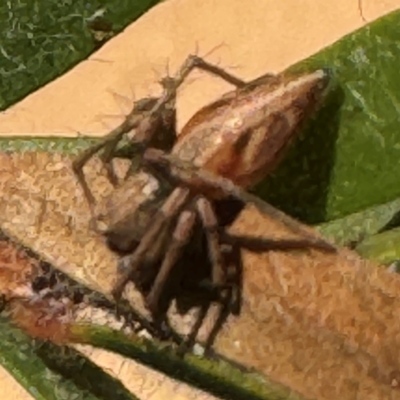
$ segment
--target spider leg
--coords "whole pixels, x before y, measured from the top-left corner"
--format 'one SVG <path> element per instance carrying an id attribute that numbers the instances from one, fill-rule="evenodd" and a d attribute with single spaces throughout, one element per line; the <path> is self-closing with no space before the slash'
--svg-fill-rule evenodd
<path id="1" fill-rule="evenodd" d="M 184 81 L 193 70 L 196 69 L 202 70 L 222 79 L 238 88 L 245 87 L 247 83 L 214 64 L 210 63 L 206 61 L 200 57 L 195 55 L 189 55 L 186 59 L 182 64 L 178 72 L 174 78 L 167 77 L 163 79 L 162 83 L 165 88 L 170 88 L 174 92 Z"/>
<path id="2" fill-rule="evenodd" d="M 209 255 L 212 267 L 211 274 L 211 290 L 218 289 L 219 304 L 217 314 L 208 338 L 206 348 L 209 347 L 218 331 L 232 310 L 234 297 L 234 292 L 235 288 L 231 285 L 227 285 L 227 274 L 225 260 L 222 254 L 220 243 L 220 233 L 219 224 L 211 202 L 202 196 L 196 200 L 196 209 L 199 215 L 205 230 Z M 194 326 L 189 336 L 187 346 L 192 346 L 203 321 L 209 308 L 205 308 L 200 311 L 199 321 Z M 240 290 L 236 288 L 238 292 Z"/>
<path id="3" fill-rule="evenodd" d="M 158 118 L 154 123 L 154 136 L 148 145 L 168 151 L 172 148 L 176 140 L 176 122 L 175 99 L 173 98 L 165 106 Z M 114 157 L 120 155 L 116 152 L 116 148 L 122 137 L 116 137 L 104 150 L 101 156 L 101 159 L 106 169 L 107 174 L 110 181 L 115 187 L 118 183 L 118 179 L 111 162 Z M 133 138 L 132 144 L 127 146 L 129 149 L 129 159 L 131 159 L 131 165 L 127 174 L 126 178 L 130 175 L 138 171 L 140 167 L 140 160 L 137 160 L 144 150 Z M 151 110 L 157 102 L 158 98 L 148 97 L 150 98 L 144 98 L 134 102 L 134 108 L 136 114 L 143 115 Z M 161 80 L 161 84 L 165 90 L 168 85 Z"/>
<path id="4" fill-rule="evenodd" d="M 178 214 L 190 199 L 190 190 L 179 187 L 172 192 L 162 206 L 157 212 L 147 229 L 135 251 L 129 256 L 129 263 L 128 267 L 123 269 L 123 271 L 118 278 L 113 290 L 112 294 L 116 301 L 120 299 L 123 291 L 132 274 L 140 265 L 143 261 L 147 253 L 155 241 L 160 231 L 164 225 Z"/>
<path id="5" fill-rule="evenodd" d="M 224 264 L 220 246 L 218 221 L 211 203 L 205 197 L 200 197 L 195 202 L 195 208 L 200 218 L 206 233 L 209 254 L 212 265 L 211 290 L 218 289 L 218 305 L 216 310 L 217 314 L 210 331 L 210 335 L 206 342 L 209 347 L 223 323 L 232 311 L 234 304 L 234 300 L 239 294 L 235 292 L 240 290 L 233 285 L 227 285 Z M 154 282 L 151 290 L 146 299 L 146 303 L 153 316 L 155 323 L 161 323 L 165 315 L 164 310 L 161 310 L 159 302 L 167 280 L 170 275 L 173 268 L 182 253 L 183 248 L 189 241 L 191 237 L 196 219 L 196 214 L 194 210 L 186 210 L 182 212 L 179 217 L 173 234 L 172 241 L 168 249 L 159 272 Z M 199 314 L 188 336 L 181 344 L 178 350 L 179 355 L 183 355 L 194 343 L 211 304 L 207 302 L 200 306 Z"/>
<path id="6" fill-rule="evenodd" d="M 256 252 L 265 252 L 273 250 L 275 251 L 284 250 L 282 251 L 289 250 L 303 249 L 307 247 L 321 249 L 318 243 L 312 243 L 307 239 L 271 239 L 262 237 L 258 237 L 250 235 L 241 235 L 231 234 L 223 230 L 220 235 L 220 242 L 226 244 L 233 246 L 238 246 Z"/>
<path id="7" fill-rule="evenodd" d="M 183 162 L 173 155 L 165 153 L 156 149 L 150 148 L 145 151 L 144 158 L 145 164 L 149 164 L 156 173 L 175 184 L 184 186 L 197 193 L 219 197 L 233 197 L 245 203 L 252 203 L 263 213 L 275 219 L 280 221 L 293 232 L 302 236 L 307 242 L 307 247 L 313 247 L 324 251 L 335 252 L 337 251 L 335 246 L 318 235 L 310 232 L 305 228 L 296 220 L 238 186 L 232 180 L 217 175 L 210 171 L 197 167 L 190 163 Z"/>
<path id="8" fill-rule="evenodd" d="M 200 330 L 204 320 L 209 310 L 210 304 L 208 303 L 206 304 L 202 304 L 199 309 L 199 313 L 189 333 L 185 339 L 180 343 L 177 349 L 176 353 L 179 357 L 183 358 L 186 353 L 192 348 L 195 343 L 198 333 Z"/>
<path id="9" fill-rule="evenodd" d="M 208 62 L 197 56 L 189 55 L 181 66 L 175 77 L 167 77 L 162 80 L 161 83 L 164 88 L 164 92 L 149 111 L 147 116 L 143 118 L 139 125 L 137 134 L 134 140 L 143 144 L 145 148 L 146 148 L 154 134 L 154 122 L 170 103 L 175 100 L 178 88 L 181 86 L 191 72 L 195 69 L 203 70 L 216 76 L 239 88 L 247 86 L 247 83 L 215 65 Z"/>
<path id="10" fill-rule="evenodd" d="M 126 132 L 134 128 L 140 120 L 140 117 L 134 109 L 128 116 L 122 124 L 107 135 L 105 139 L 99 143 L 92 146 L 84 150 L 72 163 L 72 169 L 83 191 L 89 206 L 92 217 L 93 220 L 95 216 L 94 208 L 95 199 L 86 181 L 83 168 L 88 161 L 101 149 L 111 147 L 112 151 Z"/>
<path id="11" fill-rule="evenodd" d="M 102 162 L 106 169 L 107 175 L 111 183 L 115 186 L 117 183 L 117 177 L 111 163 L 113 157 L 117 146 L 125 134 L 137 128 L 145 113 L 151 111 L 158 102 L 158 98 L 145 98 L 135 102 L 132 111 L 127 115 L 122 123 L 108 134 L 102 141 L 82 151 L 72 163 L 72 169 L 83 191 L 89 206 L 93 222 L 95 219 L 95 214 L 94 209 L 95 199 L 87 183 L 84 175 L 83 168 L 88 161 L 97 153 L 104 148 L 104 153 L 100 156 Z M 164 114 L 160 114 L 164 124 L 161 126 L 171 135 L 172 127 L 166 125 L 171 124 L 175 125 L 175 116 L 174 114 L 171 121 L 164 120 Z M 133 140 L 133 153 L 143 153 L 144 149 L 140 144 Z M 152 134 L 160 127 L 159 120 L 154 120 L 154 129 L 149 131 Z M 173 99 L 169 99 L 169 104 L 163 103 L 163 105 L 174 109 Z M 131 163 L 138 167 L 140 163 L 133 162 Z M 130 173 L 134 169 L 131 166 Z M 164 134 L 164 129 L 162 129 L 162 134 Z"/>
<path id="12" fill-rule="evenodd" d="M 106 171 L 106 172 L 108 179 L 113 186 L 116 187 L 118 183 L 118 178 L 116 173 L 113 167 L 112 162 L 113 157 L 118 144 L 122 137 L 116 137 L 113 141 L 109 142 L 100 156 L 100 158 Z"/>
<path id="13" fill-rule="evenodd" d="M 178 88 L 181 86 L 191 72 L 195 69 L 200 69 L 215 75 L 239 88 L 246 86 L 246 82 L 225 71 L 225 70 L 213 64 L 207 62 L 198 56 L 190 55 L 185 60 L 177 73 L 174 77 L 167 77 L 162 80 L 161 83 L 164 88 L 164 92 L 154 105 L 140 122 L 135 137 L 135 142 L 141 143 L 145 149 L 147 148 L 154 135 L 155 131 L 156 122 L 160 115 L 165 111 L 169 104 L 175 100 Z"/>
<path id="14" fill-rule="evenodd" d="M 146 303 L 153 316 L 157 316 L 159 313 L 159 301 L 167 280 L 172 270 L 183 250 L 183 248 L 189 241 L 192 235 L 193 229 L 196 219 L 196 215 L 194 211 L 190 210 L 183 210 L 179 217 L 172 237 L 171 245 L 170 244 L 166 253 L 160 269 L 154 282 L 151 290 L 146 297 Z"/>
<path id="15" fill-rule="evenodd" d="M 196 208 L 205 230 L 209 255 L 212 266 L 212 274 L 211 280 L 213 285 L 220 286 L 224 284 L 226 277 L 220 246 L 218 221 L 211 203 L 204 197 L 200 197 L 196 202 Z"/>

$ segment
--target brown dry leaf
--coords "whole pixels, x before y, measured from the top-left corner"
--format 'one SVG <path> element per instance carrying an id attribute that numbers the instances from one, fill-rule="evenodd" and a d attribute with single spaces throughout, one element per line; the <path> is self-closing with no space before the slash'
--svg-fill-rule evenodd
<path id="1" fill-rule="evenodd" d="M 302 252 L 270 252 L 261 256 L 244 251 L 244 279 L 242 311 L 240 317 L 231 317 L 216 340 L 215 351 L 248 367 L 254 368 L 310 398 L 331 399 L 339 396 L 344 399 L 364 398 L 395 399 L 400 398 L 397 386 L 400 379 L 400 322 L 400 278 L 360 258 L 348 250 L 342 250 L 336 255 L 329 255 L 314 250 Z M 87 207 L 70 171 L 69 160 L 58 155 L 27 154 L 3 155 L 1 161 L 5 174 L 11 178 L 2 182 L 1 225 L 7 233 L 33 249 L 61 270 L 108 295 L 115 277 L 115 259 L 97 237 L 87 231 L 88 220 Z M 286 229 L 277 221 L 271 220 L 249 207 L 239 217 L 233 228 L 234 233 L 250 233 L 278 237 L 285 236 Z M 97 194 L 108 190 L 94 160 L 91 164 L 92 186 Z M 132 304 L 137 305 L 135 300 L 130 298 Z"/>
<path id="2" fill-rule="evenodd" d="M 68 331 L 65 318 L 67 309 L 61 303 L 57 304 L 51 304 L 50 300 L 41 299 L 34 292 L 31 285 L 32 280 L 38 270 L 38 262 L 27 254 L 24 250 L 5 238 L 0 239 L 0 294 L 6 302 L 6 312 L 13 322 L 32 337 L 46 340 L 50 340 L 57 344 L 64 344 L 68 342 Z"/>
<path id="3" fill-rule="evenodd" d="M 32 291 L 30 285 L 32 274 L 34 272 L 35 264 L 24 252 L 22 249 L 18 249 L 12 244 L 5 240 L 0 239 L 0 295 L 4 297 L 7 300 L 17 297 L 28 297 L 32 295 Z"/>
<path id="4" fill-rule="evenodd" d="M 73 178 L 69 161 L 59 155 L 50 155 L 46 153 L 26 153 L 22 154 L 1 155 L 1 174 L 0 189 L 3 195 L 0 205 L 0 214 L 1 228 L 12 238 L 14 237 L 65 273 L 73 276 L 75 280 L 107 293 L 112 285 L 108 276 L 108 271 L 103 271 L 101 259 L 104 259 L 106 265 L 115 263 L 115 259 L 97 237 L 88 230 L 89 216 L 87 207 L 84 201 L 79 188 Z M 107 194 L 111 190 L 105 179 L 100 178 L 95 182 L 101 193 Z M 88 265 L 99 265 L 94 270 L 86 267 Z M 99 176 L 99 168 L 92 171 L 94 175 Z"/>
<path id="5" fill-rule="evenodd" d="M 71 171 L 69 158 L 59 155 L 44 153 L 25 153 L 23 154 L 0 154 L 0 228 L 11 238 L 36 252 L 43 260 L 48 262 L 77 281 L 109 297 L 115 275 L 116 258 L 108 250 L 99 238 L 88 230 L 89 210 Z M 94 362 L 120 380 L 130 391 L 143 400 L 162 400 L 166 398 L 172 398 L 176 400 L 215 400 L 214 396 L 170 378 L 163 374 L 114 353 L 86 346 L 77 346 L 77 349 Z M 105 195 L 112 190 L 105 177 L 100 174 L 100 164 L 94 159 L 88 166 L 89 174 L 96 177 L 95 184 L 98 193 Z M 26 324 L 24 313 L 35 320 L 35 312 L 24 308 L 21 303 L 15 303 L 14 316 L 22 324 Z M 130 301 L 137 307 L 141 301 L 140 295 L 134 291 L 135 296 Z M 105 323 L 104 318 L 90 315 L 90 320 L 94 319 L 96 323 Z M 42 331 L 30 333 L 41 336 Z M 55 325 L 58 321 L 49 321 Z M 61 334 L 60 343 L 64 340 Z"/>
<path id="6" fill-rule="evenodd" d="M 48 340 L 58 345 L 64 345 L 71 341 L 69 339 L 70 333 L 70 323 L 73 322 L 72 317 L 72 309 L 66 304 L 59 303 L 53 304 L 47 299 L 36 299 L 36 301 L 29 299 L 17 299 L 10 301 L 8 307 L 8 312 L 13 322 L 33 338 L 38 338 L 44 340 Z"/>
<path id="7" fill-rule="evenodd" d="M 244 284 L 243 293 L 244 303 L 241 317 L 231 320 L 218 338 L 216 346 L 221 352 L 240 362 L 257 368 L 277 380 L 309 396 L 324 399 L 340 397 L 346 399 L 363 398 L 396 399 L 400 397 L 397 386 L 400 378 L 399 350 L 400 330 L 400 278 L 359 257 L 348 249 L 341 249 L 338 254 L 326 254 L 313 250 L 306 252 L 270 252 L 261 256 L 244 251 Z M 257 210 L 250 207 L 237 219 L 232 230 L 236 233 L 250 232 L 256 235 L 281 235 L 288 231 L 280 223 L 260 214 Z"/>

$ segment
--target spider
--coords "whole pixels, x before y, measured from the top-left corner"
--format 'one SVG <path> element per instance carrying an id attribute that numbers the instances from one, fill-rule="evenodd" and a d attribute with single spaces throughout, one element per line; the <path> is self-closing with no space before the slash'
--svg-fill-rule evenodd
<path id="1" fill-rule="evenodd" d="M 333 245 L 303 229 L 299 223 L 244 190 L 254 186 L 278 164 L 292 139 L 299 130 L 299 126 L 318 108 L 329 82 L 329 73 L 323 69 L 293 77 L 285 73 L 274 76 L 267 74 L 249 82 L 242 81 L 224 70 L 196 56 L 189 56 L 174 77 L 168 77 L 161 82 L 164 88 L 163 94 L 158 98 L 145 99 L 137 103 L 122 125 L 110 134 L 103 143 L 89 149 L 74 162 L 73 167 L 91 206 L 95 201 L 83 177 L 82 166 L 95 152 L 108 145 L 102 157 L 112 182 L 117 182 L 109 162 L 116 154 L 116 147 L 125 133 L 130 130 L 137 130 L 130 144 L 133 155 L 130 172 L 113 193 L 101 218 L 108 221 L 108 227 L 103 233 L 110 248 L 122 255 L 119 265 L 119 277 L 113 291 L 114 298 L 118 301 L 128 281 L 158 260 L 162 260 L 146 296 L 146 303 L 153 316 L 159 315 L 160 301 L 166 282 L 183 251 L 195 232 L 196 221 L 200 221 L 204 231 L 212 267 L 210 280 L 213 288 L 226 289 L 227 271 L 221 251 L 221 244 L 237 244 L 264 251 L 272 249 L 273 241 L 267 239 L 231 235 L 221 228 L 214 207 L 217 201 L 234 198 L 244 203 L 251 202 L 267 213 L 279 219 L 305 240 L 287 240 L 285 244 L 290 248 L 314 247 L 326 251 L 336 251 Z M 172 146 L 175 135 L 175 100 L 177 89 L 195 67 L 207 71 L 234 85 L 235 89 L 200 110 L 189 120 Z"/>

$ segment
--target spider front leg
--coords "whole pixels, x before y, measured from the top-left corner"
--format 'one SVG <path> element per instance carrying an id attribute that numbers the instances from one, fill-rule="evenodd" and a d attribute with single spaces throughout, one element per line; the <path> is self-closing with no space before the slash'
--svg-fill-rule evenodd
<path id="1" fill-rule="evenodd" d="M 159 220 L 166 222 L 179 212 L 179 207 L 183 208 L 179 215 L 173 232 L 171 241 L 164 256 L 159 270 L 149 292 L 145 298 L 146 304 L 157 326 L 161 326 L 165 319 L 168 303 L 161 305 L 161 298 L 173 269 L 183 252 L 184 248 L 191 239 L 196 220 L 196 213 L 198 214 L 206 234 L 208 250 L 212 265 L 211 280 L 211 290 L 218 289 L 220 307 L 215 324 L 212 328 L 211 335 L 226 318 L 232 307 L 232 287 L 227 287 L 224 261 L 222 257 L 219 236 L 219 228 L 217 219 L 211 203 L 205 197 L 200 197 L 191 204 L 184 205 L 176 203 L 177 197 L 169 198 L 170 206 L 165 203 Z M 141 249 L 137 248 L 135 252 L 129 259 L 125 268 L 128 268 L 126 276 L 130 276 L 139 265 L 142 259 L 140 253 L 149 250 L 148 244 L 154 243 L 155 236 L 151 232 L 160 232 L 160 225 L 155 221 L 150 226 L 140 245 L 146 242 Z M 182 342 L 178 352 L 184 354 L 186 349 L 194 343 L 209 308 L 209 303 L 200 306 L 200 313 L 187 339 Z M 181 189 L 177 188 L 175 193 L 183 193 Z M 120 290 L 117 284 L 114 296 Z M 121 277 L 120 284 L 126 283 Z"/>
<path id="2" fill-rule="evenodd" d="M 105 155 L 102 160 L 105 164 L 110 162 L 113 154 L 117 145 L 123 137 L 123 135 L 136 127 L 142 117 L 134 107 L 130 114 L 125 119 L 123 123 L 107 135 L 105 139 L 99 143 L 92 146 L 84 150 L 72 163 L 72 169 L 84 193 L 85 198 L 88 203 L 92 218 L 94 221 L 95 215 L 94 207 L 95 203 L 95 198 L 86 181 L 83 169 L 87 162 L 97 153 L 101 150 L 105 148 Z M 115 175 L 109 166 L 107 167 L 107 172 L 111 182 L 115 181 Z"/>
<path id="3" fill-rule="evenodd" d="M 199 216 L 206 235 L 208 251 L 211 263 L 211 284 L 209 290 L 218 295 L 218 308 L 206 341 L 206 350 L 210 348 L 220 328 L 234 308 L 240 292 L 238 284 L 227 283 L 227 268 L 226 261 L 222 256 L 219 224 L 212 205 L 205 197 L 201 196 L 195 200 L 194 205 L 196 211 Z M 166 310 L 160 302 L 162 293 L 165 288 L 167 280 L 183 251 L 184 246 L 190 241 L 196 220 L 196 212 L 191 209 L 185 209 L 180 215 L 173 234 L 172 241 L 166 252 L 165 257 L 151 289 L 146 298 L 146 303 L 156 323 L 160 324 L 165 320 Z M 207 302 L 200 305 L 199 314 L 187 337 L 180 345 L 177 351 L 178 356 L 183 356 L 196 340 L 204 320 L 208 313 L 211 303 Z M 235 274 L 236 279 L 240 274 L 237 270 Z"/>
<path id="4" fill-rule="evenodd" d="M 163 108 L 153 123 L 153 127 L 150 131 L 149 146 L 169 152 L 175 143 L 177 138 L 176 133 L 176 119 L 175 98 L 172 98 Z M 110 181 L 115 187 L 118 183 L 118 179 L 112 164 L 112 159 L 116 157 L 127 158 L 131 161 L 131 165 L 126 177 L 136 172 L 140 169 L 140 160 L 138 161 L 144 150 L 143 146 L 133 138 L 130 143 L 117 151 L 117 147 L 122 138 L 117 138 L 104 149 L 100 157 L 106 169 L 107 174 Z M 147 112 L 151 111 L 154 106 L 157 102 L 159 98 L 144 98 L 134 103 L 135 112 L 143 117 Z M 169 86 L 168 79 L 164 78 L 161 83 L 165 91 Z"/>
<path id="5" fill-rule="evenodd" d="M 143 118 L 138 127 L 138 131 L 135 140 L 148 147 L 153 133 L 154 135 L 154 121 L 171 101 L 175 100 L 178 89 L 194 69 L 200 69 L 216 76 L 222 79 L 238 88 L 246 87 L 247 83 L 231 74 L 221 68 L 206 61 L 199 57 L 190 54 L 184 62 L 175 76 L 162 79 L 162 84 L 164 88 L 164 92 L 154 105 L 145 118 Z"/>
<path id="6" fill-rule="evenodd" d="M 77 179 L 83 190 L 86 199 L 88 203 L 93 221 L 95 218 L 94 207 L 95 201 L 94 197 L 86 181 L 83 171 L 84 166 L 95 154 L 104 149 L 100 157 L 102 162 L 105 167 L 108 179 L 115 187 L 118 179 L 111 163 L 112 159 L 118 155 L 116 151 L 118 145 L 124 135 L 138 127 L 141 122 L 149 112 L 153 110 L 151 114 L 151 126 L 149 126 L 149 118 L 146 119 L 147 125 L 142 126 L 143 133 L 139 134 L 139 140 L 134 140 L 131 146 L 131 159 L 136 157 L 137 153 L 143 154 L 144 149 L 140 142 L 146 142 L 152 147 L 169 151 L 173 146 L 176 140 L 176 120 L 175 97 L 172 92 L 168 99 L 162 101 L 158 98 L 144 98 L 135 102 L 132 111 L 127 115 L 122 123 L 108 134 L 103 141 L 86 149 L 73 161 L 72 166 L 73 171 Z M 160 82 L 163 87 L 165 92 L 172 86 L 170 78 L 165 78 Z M 134 173 L 140 166 L 140 162 L 136 162 L 132 159 L 132 165 L 128 173 Z M 153 109 L 157 108 L 157 114 Z"/>
<path id="7" fill-rule="evenodd" d="M 113 135 L 112 133 L 103 141 L 84 150 L 72 163 L 72 169 L 75 175 L 77 180 L 83 191 L 86 200 L 88 204 L 92 220 L 96 219 L 95 218 L 95 199 L 93 194 L 85 178 L 83 168 L 85 165 L 95 154 L 108 145 L 113 143 L 116 139 L 119 141 L 123 134 L 123 132 L 117 132 Z"/>

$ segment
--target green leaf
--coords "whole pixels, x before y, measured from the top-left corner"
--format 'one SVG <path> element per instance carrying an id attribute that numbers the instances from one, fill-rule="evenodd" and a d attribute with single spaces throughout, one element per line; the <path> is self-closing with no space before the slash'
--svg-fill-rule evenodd
<path id="1" fill-rule="evenodd" d="M 332 239 L 337 244 L 343 246 L 350 242 L 357 242 L 388 228 L 397 222 L 397 216 L 400 211 L 400 199 L 395 199 L 394 201 L 366 209 L 339 219 L 326 223 L 318 225 L 319 231 L 325 236 Z"/>
<path id="2" fill-rule="evenodd" d="M 284 386 L 269 381 L 265 378 L 254 373 L 242 370 L 225 361 L 220 358 L 208 359 L 188 353 L 184 359 L 176 355 L 176 348 L 135 336 L 128 336 L 121 332 L 107 327 L 92 325 L 74 325 L 72 330 L 75 340 L 79 343 L 100 347 L 139 361 L 166 374 L 171 377 L 185 382 L 200 389 L 204 390 L 224 399 L 231 400 L 282 400 L 290 398 L 292 400 L 301 400 L 302 398 Z"/>
<path id="3" fill-rule="evenodd" d="M 120 1 L 98 0 L 68 0 L 60 2 L 49 0 L 32 0 L 30 1 L 4 1 L 0 3 L 0 31 L 3 32 L 0 48 L 1 65 L 0 70 L 0 110 L 21 99 L 33 91 L 64 73 L 75 65 L 89 56 L 96 48 L 90 23 L 93 17 L 104 12 L 104 17 L 112 26 L 112 33 L 117 34 L 160 0 L 144 0 L 138 1 L 124 0 Z"/>
<path id="4" fill-rule="evenodd" d="M 42 343 L 36 342 L 28 337 L 18 329 L 12 326 L 5 317 L 0 316 L 0 364 L 7 369 L 14 378 L 37 400 L 107 400 L 111 399 L 126 400 L 138 400 L 119 381 L 111 377 L 81 354 L 70 348 L 60 348 L 49 343 Z"/>
<path id="5" fill-rule="evenodd" d="M 306 70 L 327 67 L 332 69 L 334 87 L 322 109 L 305 130 L 275 174 L 258 187 L 256 193 L 288 213 L 310 223 L 321 223 L 345 216 L 376 205 L 392 201 L 400 196 L 400 89 L 400 50 L 400 12 L 396 11 L 349 35 L 315 55 L 291 68 L 295 70 Z"/>
<path id="6" fill-rule="evenodd" d="M 355 250 L 361 255 L 366 258 L 368 258 L 382 264 L 390 264 L 399 260 L 400 260 L 400 228 L 396 228 L 391 230 L 374 235 L 367 238 L 358 245 Z"/>
<path id="7" fill-rule="evenodd" d="M 20 137 L 16 138 L 4 137 L 0 137 L 0 151 L 7 152 L 12 152 L 39 151 L 67 154 L 77 154 L 82 150 L 100 141 L 100 138 L 84 137 L 71 138 L 63 137 L 54 137 L 50 138 L 40 137 Z"/>

